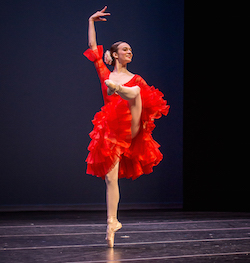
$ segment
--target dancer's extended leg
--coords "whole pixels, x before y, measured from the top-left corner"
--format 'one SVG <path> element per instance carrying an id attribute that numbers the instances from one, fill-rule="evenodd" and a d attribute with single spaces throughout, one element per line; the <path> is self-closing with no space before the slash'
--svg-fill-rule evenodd
<path id="1" fill-rule="evenodd" d="M 132 117 L 131 126 L 131 130 L 132 138 L 133 138 L 138 134 L 140 127 L 140 123 L 142 108 L 142 104 L 140 92 L 140 88 L 139 86 L 127 87 L 120 85 L 116 84 L 110 80 L 106 80 L 105 83 L 108 86 L 110 94 L 112 94 L 116 91 L 121 97 L 129 102 L 129 105 Z"/>
<path id="2" fill-rule="evenodd" d="M 109 247 L 113 247 L 114 245 L 114 233 L 122 227 L 121 223 L 117 220 L 117 212 L 120 194 L 119 196 L 119 192 L 118 179 L 119 161 L 112 170 L 107 174 L 105 178 L 106 186 L 106 193 L 107 213 L 107 230 L 106 239 Z"/>
<path id="3" fill-rule="evenodd" d="M 108 79 L 104 81 L 106 82 L 105 83 L 108 87 L 108 95 L 112 95 L 115 91 L 116 92 L 124 99 L 127 100 L 134 99 L 140 92 L 140 87 L 138 86 L 131 87 L 127 87 L 120 85 L 116 84 L 112 81 Z"/>
<path id="4" fill-rule="evenodd" d="M 140 129 L 141 118 L 142 108 L 142 102 L 140 92 L 139 93 L 134 99 L 129 100 L 129 104 L 132 117 L 131 124 L 131 131 L 132 139 L 137 135 Z"/>

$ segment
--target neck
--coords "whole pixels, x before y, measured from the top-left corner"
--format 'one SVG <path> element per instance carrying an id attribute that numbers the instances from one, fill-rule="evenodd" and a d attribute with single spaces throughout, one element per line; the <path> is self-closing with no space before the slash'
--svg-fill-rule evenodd
<path id="1" fill-rule="evenodd" d="M 123 65 L 119 63 L 116 63 L 116 64 L 114 68 L 113 72 L 120 73 L 126 73 L 127 71 L 127 65 L 125 64 Z"/>

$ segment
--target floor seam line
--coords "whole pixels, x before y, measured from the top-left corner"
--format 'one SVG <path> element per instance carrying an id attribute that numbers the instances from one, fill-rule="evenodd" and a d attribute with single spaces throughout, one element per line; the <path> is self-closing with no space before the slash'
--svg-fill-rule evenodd
<path id="1" fill-rule="evenodd" d="M 170 243 L 168 244 L 177 243 L 183 243 L 204 242 L 233 241 L 246 240 L 250 240 L 250 237 L 245 237 L 241 238 L 230 238 L 210 239 L 205 239 L 189 240 L 185 240 L 165 241 L 145 242 L 141 242 L 121 243 L 116 243 L 115 246 L 141 245 L 160 244 L 165 244 Z M 91 247 L 106 246 L 108 245 L 104 244 L 89 244 L 87 245 L 70 245 L 54 246 L 34 247 L 28 247 L 8 248 L 0 248 L 0 251 L 23 250 L 50 249 L 69 248 Z"/>
<path id="2" fill-rule="evenodd" d="M 99 263 L 105 262 L 124 261 L 138 261 L 163 259 L 168 259 L 185 258 L 200 257 L 223 256 L 238 255 L 242 255 L 246 254 L 246 255 L 250 254 L 250 252 L 248 251 L 242 251 L 237 252 L 219 253 L 200 254 L 186 255 L 170 256 L 158 257 L 144 258 L 126 259 L 106 260 L 90 261 L 86 261 L 68 262 L 65 263 Z"/>
<path id="3" fill-rule="evenodd" d="M 170 233 L 179 232 L 177 233 L 184 232 L 201 232 L 220 231 L 231 231 L 246 230 L 250 230 L 250 227 L 244 227 L 240 228 L 226 228 L 208 229 L 210 228 L 204 229 L 195 229 L 177 230 L 179 229 L 171 230 L 154 230 L 130 231 L 121 231 L 117 232 L 120 234 L 126 234 L 131 233 L 129 234 L 152 233 Z M 16 235 L 0 235 L 0 238 L 17 237 L 37 237 L 56 236 L 68 236 L 73 235 L 71 236 L 78 235 L 99 235 L 106 234 L 106 232 L 85 232 L 81 233 L 77 232 L 79 233 L 75 233 L 55 234 L 36 234 Z"/>

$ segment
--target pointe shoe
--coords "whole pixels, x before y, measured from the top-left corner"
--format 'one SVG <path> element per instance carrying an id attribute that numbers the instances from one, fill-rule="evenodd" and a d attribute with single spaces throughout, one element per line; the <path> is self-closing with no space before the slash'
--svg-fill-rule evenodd
<path id="1" fill-rule="evenodd" d="M 115 92 L 117 95 L 117 91 L 120 89 L 120 85 L 116 84 L 112 81 L 108 79 L 104 81 L 105 83 L 108 87 L 108 88 L 107 92 L 109 96 L 114 94 Z"/>
<path id="2" fill-rule="evenodd" d="M 122 225 L 116 218 L 112 217 L 110 218 L 108 218 L 107 223 L 107 229 L 106 238 L 105 238 L 107 242 L 108 246 L 108 247 L 113 248 L 114 246 L 114 240 L 115 232 L 122 228 Z"/>

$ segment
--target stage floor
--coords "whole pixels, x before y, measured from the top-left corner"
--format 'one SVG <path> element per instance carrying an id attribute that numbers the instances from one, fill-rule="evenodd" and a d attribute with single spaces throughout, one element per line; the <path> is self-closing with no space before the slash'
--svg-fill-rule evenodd
<path id="1" fill-rule="evenodd" d="M 107 247 L 105 242 L 106 216 L 105 211 L 93 212 L 54 212 L 0 213 L 0 263 L 22 263 L 47 262 L 51 263 L 110 262 L 136 262 L 140 263 L 151 262 L 168 262 L 175 263 L 179 262 L 208 263 L 240 262 L 245 263 L 250 262 L 250 213 L 228 213 L 178 212 L 159 210 L 141 211 L 119 211 L 119 219 L 123 225 L 122 229 L 116 233 L 115 245 L 113 249 Z"/>

